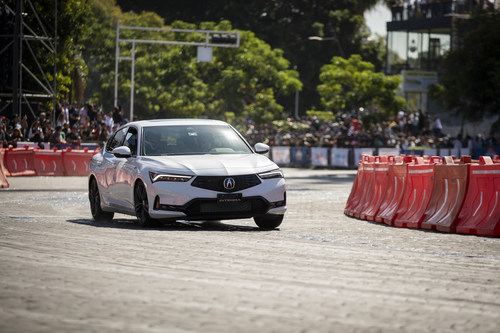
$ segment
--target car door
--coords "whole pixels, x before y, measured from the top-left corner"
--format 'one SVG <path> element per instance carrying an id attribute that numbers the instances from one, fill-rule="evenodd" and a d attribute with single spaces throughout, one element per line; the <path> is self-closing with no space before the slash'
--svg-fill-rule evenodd
<path id="1" fill-rule="evenodd" d="M 124 138 L 122 145 L 129 147 L 132 156 L 128 158 L 121 158 L 116 165 L 116 171 L 117 179 L 115 183 L 114 194 L 121 205 L 132 212 L 134 211 L 134 198 L 133 189 L 135 181 L 137 177 L 137 152 L 138 132 L 137 128 L 130 126 Z"/>
<path id="2" fill-rule="evenodd" d="M 115 133 L 107 142 L 103 154 L 103 161 L 101 167 L 103 174 L 103 188 L 102 195 L 104 200 L 111 206 L 120 207 L 119 201 L 115 193 L 116 189 L 117 177 L 116 169 L 122 158 L 116 157 L 111 153 L 113 149 L 122 145 L 128 128 L 122 128 Z"/>

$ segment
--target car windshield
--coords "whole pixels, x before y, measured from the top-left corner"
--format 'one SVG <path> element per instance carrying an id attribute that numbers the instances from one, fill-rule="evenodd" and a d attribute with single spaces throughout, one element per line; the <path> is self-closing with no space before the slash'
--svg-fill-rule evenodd
<path id="1" fill-rule="evenodd" d="M 252 153 L 251 149 L 237 133 L 234 129 L 226 125 L 171 125 L 169 126 L 152 126 L 143 128 L 142 154 L 146 156 L 177 155 L 223 154 L 247 154 Z"/>

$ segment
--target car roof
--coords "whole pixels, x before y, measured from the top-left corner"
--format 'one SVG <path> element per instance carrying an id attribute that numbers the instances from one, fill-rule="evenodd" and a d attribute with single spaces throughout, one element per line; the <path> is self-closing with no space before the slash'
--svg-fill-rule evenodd
<path id="1" fill-rule="evenodd" d="M 141 127 L 163 126 L 184 125 L 228 125 L 227 123 L 222 121 L 209 119 L 156 119 L 152 120 L 142 120 L 129 123 L 126 125 L 135 125 Z"/>

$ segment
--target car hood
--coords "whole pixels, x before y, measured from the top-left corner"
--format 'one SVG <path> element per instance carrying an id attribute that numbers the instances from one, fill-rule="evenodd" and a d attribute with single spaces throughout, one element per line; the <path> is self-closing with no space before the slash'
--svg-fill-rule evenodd
<path id="1" fill-rule="evenodd" d="M 140 164 L 152 171 L 173 172 L 191 175 L 210 175 L 215 176 L 238 175 L 258 173 L 278 168 L 276 164 L 263 155 L 253 154 L 208 154 L 204 155 L 191 155 L 163 156 L 141 157 Z"/>

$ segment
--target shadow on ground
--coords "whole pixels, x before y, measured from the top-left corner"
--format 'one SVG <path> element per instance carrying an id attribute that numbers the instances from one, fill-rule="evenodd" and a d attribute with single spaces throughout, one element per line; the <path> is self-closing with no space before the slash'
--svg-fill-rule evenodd
<path id="1" fill-rule="evenodd" d="M 66 222 L 91 226 L 99 228 L 112 228 L 123 229 L 146 230 L 183 231 L 226 231 L 249 232 L 255 232 L 270 231 L 261 229 L 258 227 L 228 224 L 217 221 L 160 221 L 155 227 L 145 228 L 139 226 L 135 224 L 135 219 L 114 219 L 109 222 L 99 222 L 92 219 L 71 219 Z M 280 230 L 277 228 L 273 230 Z"/>

